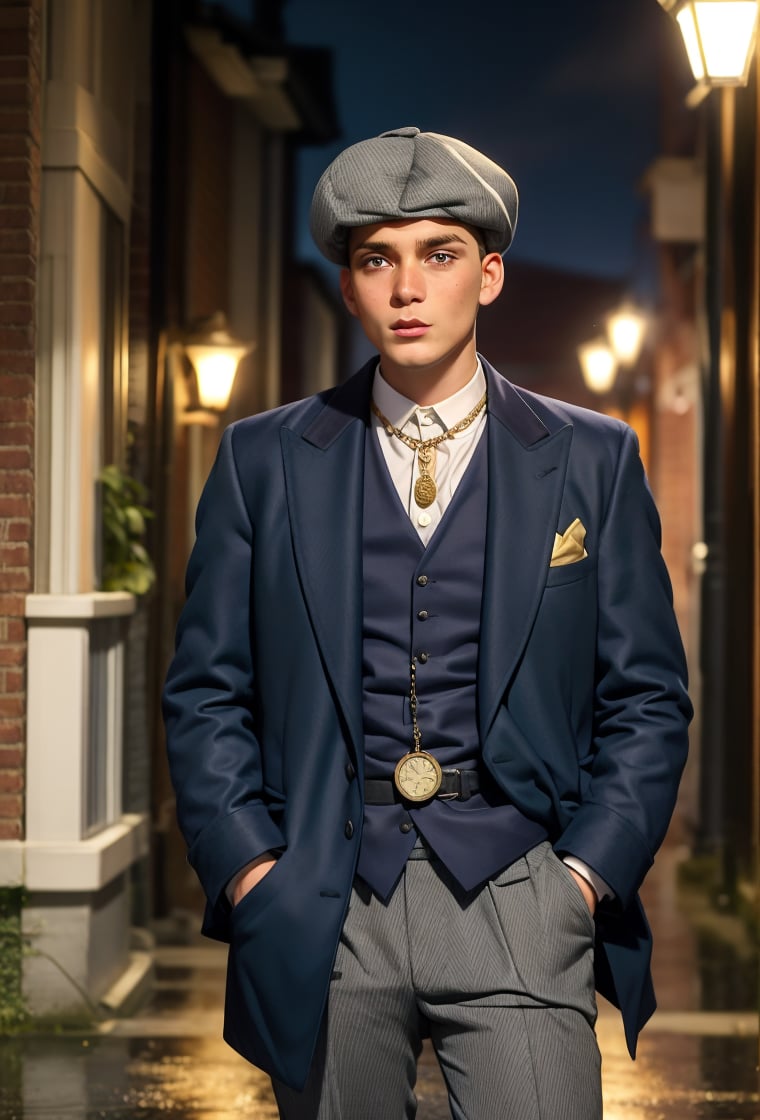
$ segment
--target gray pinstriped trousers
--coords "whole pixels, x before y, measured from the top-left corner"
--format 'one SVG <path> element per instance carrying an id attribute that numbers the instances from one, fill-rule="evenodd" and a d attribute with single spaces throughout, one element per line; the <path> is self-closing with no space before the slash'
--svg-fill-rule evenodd
<path id="1" fill-rule="evenodd" d="M 425 1036 L 429 1034 L 447 1085 L 453 1120 L 598 1120 L 602 1116 L 600 1058 L 594 1030 L 596 1015 L 593 975 L 593 921 L 576 883 L 546 842 L 526 854 L 482 888 L 465 893 L 437 860 L 411 859 L 387 905 L 357 880 L 338 951 L 326 1018 L 307 1085 L 301 1094 L 275 1083 L 274 1088 L 282 1120 L 410 1120 L 416 1115 L 416 1062 Z"/>

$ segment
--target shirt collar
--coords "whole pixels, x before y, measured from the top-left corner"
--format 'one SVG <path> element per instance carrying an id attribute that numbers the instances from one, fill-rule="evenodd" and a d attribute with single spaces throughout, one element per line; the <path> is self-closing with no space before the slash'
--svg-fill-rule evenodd
<path id="1" fill-rule="evenodd" d="M 373 383 L 372 398 L 376 406 L 395 427 L 402 429 L 409 419 L 417 413 L 421 416 L 434 412 L 445 429 L 452 427 L 465 417 L 479 402 L 486 391 L 486 378 L 479 359 L 476 370 L 470 381 L 453 395 L 431 406 L 420 406 L 391 387 L 382 375 L 379 363 L 376 368 Z"/>

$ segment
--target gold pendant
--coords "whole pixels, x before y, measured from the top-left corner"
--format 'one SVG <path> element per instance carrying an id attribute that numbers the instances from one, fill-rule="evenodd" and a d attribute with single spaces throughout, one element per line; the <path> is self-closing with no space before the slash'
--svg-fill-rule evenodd
<path id="1" fill-rule="evenodd" d="M 415 751 L 406 754 L 399 761 L 395 769 L 394 778 L 397 789 L 408 800 L 421 802 L 432 798 L 440 787 L 442 779 L 441 767 L 436 759 L 426 751 Z"/>
<path id="2" fill-rule="evenodd" d="M 420 475 L 417 479 L 414 486 L 414 495 L 417 505 L 422 508 L 426 508 L 432 504 L 436 497 L 437 491 L 437 487 L 433 478 L 428 475 Z"/>

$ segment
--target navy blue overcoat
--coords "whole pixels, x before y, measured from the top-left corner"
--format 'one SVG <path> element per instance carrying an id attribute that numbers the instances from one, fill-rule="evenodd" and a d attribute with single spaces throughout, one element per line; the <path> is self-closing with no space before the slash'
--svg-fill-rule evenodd
<path id="1" fill-rule="evenodd" d="M 362 662 L 362 554 L 363 459 L 374 360 L 335 390 L 236 423 L 226 431 L 198 509 L 196 544 L 188 566 L 187 595 L 163 697 L 168 749 L 181 829 L 208 900 L 203 932 L 230 943 L 224 1038 L 247 1059 L 295 1088 L 303 1085 L 313 1052 L 357 860 L 363 815 Z M 669 823 L 686 754 L 689 713 L 682 646 L 672 609 L 670 583 L 660 555 L 660 528 L 632 431 L 620 422 L 517 389 L 484 361 L 488 385 L 488 520 L 478 679 L 479 722 L 484 764 L 517 807 L 545 825 L 557 851 L 573 853 L 597 871 L 616 893 L 597 913 L 597 988 L 622 1009 L 629 1050 L 653 1008 L 650 932 L 636 894 Z M 246 862 L 270 848 L 282 853 L 274 869 L 232 911 L 224 887 Z M 554 540 L 577 517 L 586 528 L 586 558 L 565 566 L 549 566 Z"/>

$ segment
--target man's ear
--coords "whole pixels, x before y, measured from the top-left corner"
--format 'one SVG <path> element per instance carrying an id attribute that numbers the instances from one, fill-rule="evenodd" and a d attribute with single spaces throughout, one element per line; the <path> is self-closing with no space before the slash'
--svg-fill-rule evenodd
<path id="1" fill-rule="evenodd" d="M 341 293 L 345 304 L 349 312 L 353 315 L 358 317 L 358 313 L 353 288 L 351 273 L 348 268 L 343 268 L 340 273 L 339 281 Z"/>
<path id="2" fill-rule="evenodd" d="M 481 279 L 481 289 L 479 299 L 479 305 L 485 306 L 493 302 L 499 295 L 502 289 L 504 281 L 504 269 L 503 260 L 500 254 L 493 252 L 485 255 L 481 263 L 482 274 Z"/>

